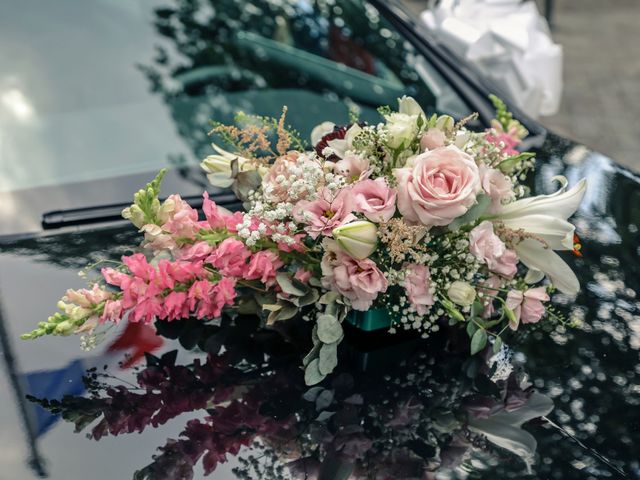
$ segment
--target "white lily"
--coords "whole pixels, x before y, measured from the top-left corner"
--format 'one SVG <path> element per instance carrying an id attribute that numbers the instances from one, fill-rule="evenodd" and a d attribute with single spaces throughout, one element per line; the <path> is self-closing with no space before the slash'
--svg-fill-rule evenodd
<path id="1" fill-rule="evenodd" d="M 579 281 L 571 269 L 554 250 L 572 250 L 575 226 L 566 220 L 578 209 L 584 196 L 587 184 L 585 178 L 568 191 L 566 177 L 558 176 L 552 179 L 561 182 L 561 188 L 554 194 L 525 198 L 504 206 L 492 220 L 500 222 L 509 229 L 524 232 L 529 236 L 516 244 L 515 249 L 520 261 L 531 269 L 543 272 L 558 289 L 567 294 L 576 294 L 579 290 Z"/>
<path id="2" fill-rule="evenodd" d="M 238 160 L 238 169 L 241 171 L 247 171 L 251 169 L 251 164 L 248 159 L 239 156 L 225 150 L 213 143 L 211 145 L 218 154 L 207 156 L 201 163 L 201 167 L 208 173 L 207 178 L 212 185 L 223 188 L 227 188 L 233 184 L 234 180 L 232 177 L 232 169 L 231 165 L 234 160 Z"/>
<path id="3" fill-rule="evenodd" d="M 362 260 L 370 256 L 375 250 L 377 246 L 377 227 L 373 223 L 366 221 L 357 221 L 335 228 L 331 233 L 338 244 L 347 254 L 356 259 Z"/>

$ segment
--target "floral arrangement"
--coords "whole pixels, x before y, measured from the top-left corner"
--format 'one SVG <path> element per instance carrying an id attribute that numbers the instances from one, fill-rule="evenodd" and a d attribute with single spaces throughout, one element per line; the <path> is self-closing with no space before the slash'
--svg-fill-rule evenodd
<path id="1" fill-rule="evenodd" d="M 475 132 L 465 127 L 473 116 L 456 123 L 450 116 L 427 115 L 413 98 L 402 97 L 397 111 L 381 107 L 382 122 L 375 126 L 354 122 L 342 127 L 326 122 L 313 129 L 311 149 L 285 122 L 286 107 L 280 120 L 239 114 L 237 126 L 215 125 L 212 131 L 232 147 L 230 152 L 214 144 L 215 154 L 201 162 L 212 185 L 231 188 L 244 205 L 246 211 L 232 213 L 216 205 L 205 191 L 201 214 L 177 195 L 159 200 L 162 173 L 134 196 L 134 203 L 122 212 L 145 236 L 139 251 L 103 268 L 87 289 L 68 291 L 59 304 L 60 311 L 22 338 L 81 333 L 84 348 L 92 348 L 108 328 L 124 319 L 133 322 L 173 321 L 190 318 L 213 321 L 224 311 L 258 313 L 267 327 L 299 317 L 311 323 L 313 347 L 303 361 L 306 384 L 319 384 L 337 365 L 339 344 L 344 336 L 343 321 L 355 322 L 359 315 L 383 315 L 390 333 L 413 329 L 426 338 L 446 323 L 466 329 L 472 355 L 491 345 L 498 352 L 505 331 L 546 319 L 565 321 L 548 305 L 552 288 L 571 295 L 579 292 L 578 278 L 554 250 L 580 251 L 569 218 L 579 206 L 587 187 L 584 179 L 568 190 L 565 177 L 555 177 L 561 187 L 553 194 L 530 197 L 523 182 L 534 165 L 534 155 L 515 150 L 528 133 L 496 97 L 497 118 L 487 131 Z"/>

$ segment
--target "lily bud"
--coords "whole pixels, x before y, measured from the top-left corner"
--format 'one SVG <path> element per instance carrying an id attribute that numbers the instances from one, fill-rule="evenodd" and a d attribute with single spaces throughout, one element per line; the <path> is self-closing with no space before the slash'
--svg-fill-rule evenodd
<path id="1" fill-rule="evenodd" d="M 377 246 L 377 229 L 374 223 L 366 221 L 356 221 L 336 228 L 331 232 L 334 238 L 342 249 L 353 258 L 358 259 L 364 259 L 370 256 L 375 250 Z"/>
<path id="2" fill-rule="evenodd" d="M 238 164 L 237 166 L 239 171 L 247 171 L 250 164 L 248 160 L 225 150 L 212 143 L 211 145 L 218 154 L 207 156 L 201 163 L 201 167 L 208 173 L 207 177 L 212 185 L 224 188 L 231 186 L 234 181 L 233 176 L 232 161 L 237 160 Z"/>
<path id="3" fill-rule="evenodd" d="M 454 281 L 451 285 L 447 292 L 449 299 L 455 303 L 461 306 L 468 306 L 472 305 L 476 297 L 476 291 L 471 285 L 466 282 L 460 281 Z"/>

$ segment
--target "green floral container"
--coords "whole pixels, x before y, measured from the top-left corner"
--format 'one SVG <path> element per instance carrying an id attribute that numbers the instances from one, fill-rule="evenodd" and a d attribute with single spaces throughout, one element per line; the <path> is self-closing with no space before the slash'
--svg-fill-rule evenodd
<path id="1" fill-rule="evenodd" d="M 387 309 L 373 309 L 366 311 L 356 311 L 354 310 L 350 311 L 345 320 L 355 327 L 363 331 L 369 332 L 387 329 L 391 326 L 392 320 Z"/>

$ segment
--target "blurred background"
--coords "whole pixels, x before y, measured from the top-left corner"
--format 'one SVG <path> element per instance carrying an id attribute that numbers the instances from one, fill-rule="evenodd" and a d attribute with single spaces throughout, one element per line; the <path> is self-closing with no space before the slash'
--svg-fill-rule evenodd
<path id="1" fill-rule="evenodd" d="M 640 172 L 640 129 L 637 124 L 640 113 L 640 56 L 640 0 L 536 0 L 538 12 L 551 20 L 551 38 L 562 47 L 562 75 L 563 85 L 556 114 L 539 117 L 540 121 L 546 126 L 560 134 L 575 140 L 616 159 L 620 163 Z M 415 14 L 422 14 L 428 7 L 449 3 L 445 1 L 436 2 L 425 0 L 402 0 L 403 4 Z M 451 4 L 470 3 L 483 4 L 485 10 L 511 4 L 511 8 L 521 2 L 505 0 L 475 0 L 471 2 L 455 1 Z M 476 18 L 471 23 L 477 25 L 483 21 Z"/>

